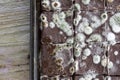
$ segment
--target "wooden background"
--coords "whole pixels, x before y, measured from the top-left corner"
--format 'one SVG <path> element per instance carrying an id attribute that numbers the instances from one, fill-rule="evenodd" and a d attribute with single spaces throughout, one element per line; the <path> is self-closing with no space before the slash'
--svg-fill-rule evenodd
<path id="1" fill-rule="evenodd" d="M 29 80 L 29 29 L 30 27 L 29 23 L 30 9 L 29 0 L 0 0 L 0 80 Z"/>

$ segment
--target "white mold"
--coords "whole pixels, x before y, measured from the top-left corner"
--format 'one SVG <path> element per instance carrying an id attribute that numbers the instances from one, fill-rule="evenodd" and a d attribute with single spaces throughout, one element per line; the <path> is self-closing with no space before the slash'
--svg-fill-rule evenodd
<path id="1" fill-rule="evenodd" d="M 82 33 L 78 33 L 76 36 L 76 40 L 82 42 L 84 42 L 86 38 L 86 36 Z"/>
<path id="2" fill-rule="evenodd" d="M 85 80 L 92 80 L 94 78 L 89 74 L 85 76 Z"/>
<path id="3" fill-rule="evenodd" d="M 41 77 L 40 75 L 40 79 L 47 78 L 49 77 L 46 75 L 42 75 Z"/>
<path id="4" fill-rule="evenodd" d="M 108 16 L 107 12 L 105 12 L 101 14 L 102 23 L 104 23 L 106 20 L 107 22 Z"/>
<path id="5" fill-rule="evenodd" d="M 52 22 L 49 23 L 50 28 L 52 28 L 52 30 L 55 26 L 56 25 Z"/>
<path id="6" fill-rule="evenodd" d="M 61 3 L 58 1 L 53 1 L 51 4 L 53 9 L 56 10 L 62 9 L 59 7 L 61 7 Z"/>
<path id="7" fill-rule="evenodd" d="M 43 0 L 41 3 L 44 8 L 50 8 L 50 1 L 48 0 Z"/>
<path id="8" fill-rule="evenodd" d="M 107 76 L 106 75 L 105 80 L 111 80 L 113 79 L 109 76 Z"/>
<path id="9" fill-rule="evenodd" d="M 46 22 L 47 20 L 47 16 L 46 18 L 45 14 L 41 14 L 40 18 L 42 22 Z"/>
<path id="10" fill-rule="evenodd" d="M 45 28 L 47 28 L 49 24 L 48 25 L 48 21 L 44 22 L 43 21 L 42 26 Z"/>
<path id="11" fill-rule="evenodd" d="M 90 24 L 92 28 L 96 28 L 100 27 L 101 23 L 102 25 L 101 19 L 100 19 L 96 16 L 91 16 L 91 20 L 94 21 Z"/>
<path id="12" fill-rule="evenodd" d="M 83 55 L 82 56 L 82 60 L 86 60 L 87 58 L 87 56 Z"/>
<path id="13" fill-rule="evenodd" d="M 110 27 L 112 28 L 113 32 L 118 33 L 120 32 L 120 13 L 117 13 L 111 17 L 109 21 Z"/>
<path id="14" fill-rule="evenodd" d="M 58 33 L 61 35 L 63 35 L 63 32 L 61 31 Z"/>
<path id="15" fill-rule="evenodd" d="M 63 12 L 62 11 L 59 15 L 60 20 L 61 19 L 65 19 L 66 18 L 66 14 Z"/>
<path id="16" fill-rule="evenodd" d="M 99 34 L 92 34 L 87 41 L 88 42 L 101 42 L 102 40 L 102 36 Z"/>
<path id="17" fill-rule="evenodd" d="M 51 77 L 50 80 L 60 80 L 60 77 L 58 76 L 54 76 L 56 77 Z"/>
<path id="18" fill-rule="evenodd" d="M 54 13 L 53 16 L 53 21 L 57 26 L 55 27 L 57 27 L 62 30 L 62 31 L 66 33 L 67 36 L 72 36 L 73 34 L 72 26 L 69 25 L 64 18 L 64 13 L 62 12 L 60 13 Z M 61 15 L 61 16 L 60 17 L 60 15 Z"/>
<path id="19" fill-rule="evenodd" d="M 113 67 L 113 63 L 114 62 L 110 61 L 108 63 L 108 67 L 107 65 L 108 69 L 114 68 Z"/>
<path id="20" fill-rule="evenodd" d="M 99 74 L 95 73 L 95 71 L 93 71 L 89 70 L 88 72 L 84 74 L 84 76 L 85 80 L 94 80 L 92 79 L 97 78 L 95 77 Z"/>
<path id="21" fill-rule="evenodd" d="M 78 71 L 79 69 L 79 62 L 77 61 L 73 62 L 75 63 L 75 71 Z"/>
<path id="22" fill-rule="evenodd" d="M 79 80 L 86 80 L 86 79 L 82 77 L 83 78 L 79 78 Z"/>
<path id="23" fill-rule="evenodd" d="M 73 66 L 69 68 L 69 71 L 72 75 L 75 71 L 75 66 L 74 68 Z"/>
<path id="24" fill-rule="evenodd" d="M 85 56 L 90 56 L 91 54 L 91 50 L 89 48 L 85 48 L 87 49 L 84 49 L 83 54 Z"/>
<path id="25" fill-rule="evenodd" d="M 74 4 L 75 10 L 76 8 L 79 12 L 81 9 L 81 8 L 80 4 L 76 3 Z"/>
<path id="26" fill-rule="evenodd" d="M 74 22 L 73 22 L 75 26 L 77 26 L 82 18 L 80 15 L 76 15 L 78 16 L 74 19 Z"/>
<path id="27" fill-rule="evenodd" d="M 74 43 L 74 38 L 68 38 L 66 41 L 66 42 L 71 44 Z"/>
<path id="28" fill-rule="evenodd" d="M 78 31 L 79 32 L 83 32 L 86 26 L 89 26 L 89 23 L 87 18 L 82 18 L 82 22 L 79 24 L 77 32 Z"/>
<path id="29" fill-rule="evenodd" d="M 115 41 L 115 34 L 111 32 L 110 31 L 107 35 L 107 40 L 110 41 Z"/>
<path id="30" fill-rule="evenodd" d="M 104 67 L 106 67 L 108 63 L 108 58 L 105 58 L 101 60 L 101 65 Z"/>
<path id="31" fill-rule="evenodd" d="M 87 35 L 90 35 L 93 31 L 93 30 L 90 26 L 86 26 L 84 29 L 84 33 Z"/>
<path id="32" fill-rule="evenodd" d="M 115 0 L 107 0 L 107 2 L 111 3 Z"/>
<path id="33" fill-rule="evenodd" d="M 75 48 L 74 56 L 77 57 L 79 57 L 81 55 L 82 49 L 80 48 Z"/>
<path id="34" fill-rule="evenodd" d="M 93 63 L 95 64 L 99 64 L 101 59 L 100 60 L 100 56 L 98 55 L 94 55 L 93 58 Z"/>
<path id="35" fill-rule="evenodd" d="M 95 78 L 94 80 L 101 80 L 99 78 Z"/>
<path id="36" fill-rule="evenodd" d="M 115 51 L 114 54 L 116 56 L 120 53 L 117 51 Z"/>
<path id="37" fill-rule="evenodd" d="M 84 5 L 88 5 L 89 4 L 91 0 L 82 0 L 82 2 Z"/>

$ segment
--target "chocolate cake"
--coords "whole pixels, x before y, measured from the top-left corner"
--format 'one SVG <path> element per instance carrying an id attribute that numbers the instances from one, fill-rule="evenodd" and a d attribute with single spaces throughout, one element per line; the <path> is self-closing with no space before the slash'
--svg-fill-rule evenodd
<path id="1" fill-rule="evenodd" d="M 106 5 L 107 9 L 120 11 L 120 0 L 106 0 L 107 7 Z"/>
<path id="2" fill-rule="evenodd" d="M 118 76 L 106 76 L 105 75 L 104 80 L 120 80 L 120 77 Z"/>
<path id="3" fill-rule="evenodd" d="M 104 42 L 105 40 L 105 35 L 104 35 L 106 28 L 105 24 L 108 18 L 107 14 L 106 12 L 102 10 L 98 11 L 99 10 L 95 10 L 91 11 L 80 11 L 82 12 L 75 11 L 74 26 L 75 24 L 75 34 L 76 38 L 78 36 L 82 36 L 78 34 L 82 34 L 83 35 L 85 39 L 84 42 L 89 43 L 87 44 L 94 42 L 92 43 L 99 42 Z M 97 40 L 93 38 L 96 38 L 94 37 L 98 38 Z"/>
<path id="4" fill-rule="evenodd" d="M 115 0 L 42 0 L 41 3 L 40 25 L 41 35 L 40 41 L 41 45 L 40 54 L 41 55 L 40 62 L 41 63 L 40 68 L 40 75 L 41 73 L 40 79 L 43 80 L 120 80 L 120 69 L 119 71 L 120 65 L 120 54 L 119 56 L 120 50 L 119 51 L 120 45 L 120 13 L 118 8 L 116 8 L 119 4 L 119 0 L 113 1 Z M 52 7 L 55 6 L 57 7 Z"/>
<path id="5" fill-rule="evenodd" d="M 105 80 L 104 77 L 104 76 L 93 74 L 84 74 L 86 75 L 76 76 L 75 75 L 74 80 Z"/>
<path id="6" fill-rule="evenodd" d="M 111 80 L 120 80 L 120 77 L 110 77 Z"/>
<path id="7" fill-rule="evenodd" d="M 118 11 L 111 11 L 107 12 L 108 14 L 108 19 L 106 23 L 106 29 L 107 27 L 106 32 L 106 37 L 107 41 L 111 44 L 115 44 L 120 42 L 120 34 L 119 36 L 120 32 L 120 26 L 119 28 L 120 24 L 120 12 Z"/>
<path id="8" fill-rule="evenodd" d="M 51 43 L 49 42 L 56 43 L 65 43 L 66 39 L 72 37 L 73 37 L 74 33 L 72 22 L 73 21 L 72 17 L 73 19 L 73 11 L 71 10 L 66 10 L 68 11 L 53 12 L 42 12 L 40 17 L 41 21 L 41 27 L 40 25 L 41 31 L 41 42 L 44 43 Z"/>
<path id="9" fill-rule="evenodd" d="M 77 68 L 76 73 L 77 74 L 81 75 L 86 73 L 90 71 L 92 71 L 98 73 L 99 75 L 103 74 L 107 74 L 107 61 L 108 59 L 105 53 L 105 49 L 100 47 L 102 47 L 102 45 L 100 44 L 96 44 L 92 45 L 86 45 L 86 47 L 81 49 L 82 50 L 80 56 L 76 56 L 76 59 L 75 60 L 77 64 L 76 67 Z"/>
<path id="10" fill-rule="evenodd" d="M 64 44 L 45 44 L 41 45 L 41 54 L 42 52 L 41 57 L 41 66 L 42 64 L 41 73 L 44 75 L 52 76 L 59 75 L 67 75 L 69 76 L 73 74 L 74 73 L 74 69 L 73 62 L 74 62 L 73 55 L 73 48 L 71 44 L 66 44 L 66 43 Z"/>
<path id="11" fill-rule="evenodd" d="M 115 76 L 117 77 L 113 76 L 105 76 L 92 74 L 87 74 L 85 75 L 80 76 L 76 76 L 75 75 L 74 80 L 120 80 L 120 77 Z"/>
<path id="12" fill-rule="evenodd" d="M 103 10 L 105 7 L 105 0 L 75 0 L 75 5 L 80 5 L 81 6 L 81 10 Z"/>
<path id="13" fill-rule="evenodd" d="M 41 4 L 42 10 L 48 11 L 52 11 L 51 10 L 53 11 L 60 10 L 67 10 L 72 8 L 73 0 L 41 0 Z"/>
<path id="14" fill-rule="evenodd" d="M 50 77 L 46 76 L 42 76 L 41 75 L 40 80 L 72 80 L 72 77 L 66 77 L 56 76 L 52 77 L 54 76 Z"/>
<path id="15" fill-rule="evenodd" d="M 119 70 L 120 66 L 120 53 L 119 55 L 120 51 L 120 44 L 114 44 L 116 45 L 111 45 L 108 53 L 109 58 L 108 65 L 108 70 L 109 70 L 108 74 L 111 75 L 120 75 L 120 68 Z"/>

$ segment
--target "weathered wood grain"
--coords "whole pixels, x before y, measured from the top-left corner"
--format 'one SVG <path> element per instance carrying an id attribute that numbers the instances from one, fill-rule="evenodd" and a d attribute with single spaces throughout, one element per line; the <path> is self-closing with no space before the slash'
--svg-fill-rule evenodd
<path id="1" fill-rule="evenodd" d="M 30 24 L 29 20 L 30 20 L 30 1 L 28 0 L 0 0 L 0 80 L 29 80 L 29 43 L 30 27 L 29 23 Z"/>

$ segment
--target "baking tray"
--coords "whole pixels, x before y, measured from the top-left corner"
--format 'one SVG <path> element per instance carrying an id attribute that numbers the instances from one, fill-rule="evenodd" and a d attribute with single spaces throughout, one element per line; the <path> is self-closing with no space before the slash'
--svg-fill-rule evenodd
<path id="1" fill-rule="evenodd" d="M 40 37 L 39 34 L 40 36 L 39 23 L 39 14 L 40 10 L 39 12 L 40 8 L 40 5 L 39 7 L 40 2 L 39 4 L 40 0 L 39 1 L 37 0 L 30 0 L 30 80 L 39 80 L 39 67 L 38 62 L 39 64 L 39 52 L 40 46 L 39 41 Z"/>
<path id="2" fill-rule="evenodd" d="M 34 8 L 33 5 L 34 7 L 33 2 L 35 1 L 31 0 L 30 1 L 30 74 L 29 72 L 30 75 L 29 76 L 30 80 L 33 80 L 33 76 L 34 78 L 33 74 L 34 74 L 33 70 L 34 66 L 33 65 L 33 61 L 34 49 L 33 50 L 34 46 L 33 48 L 34 42 L 34 32 L 33 28 L 34 24 L 34 19 L 33 21 L 34 17 L 34 15 L 33 17 L 34 11 L 33 12 Z"/>

